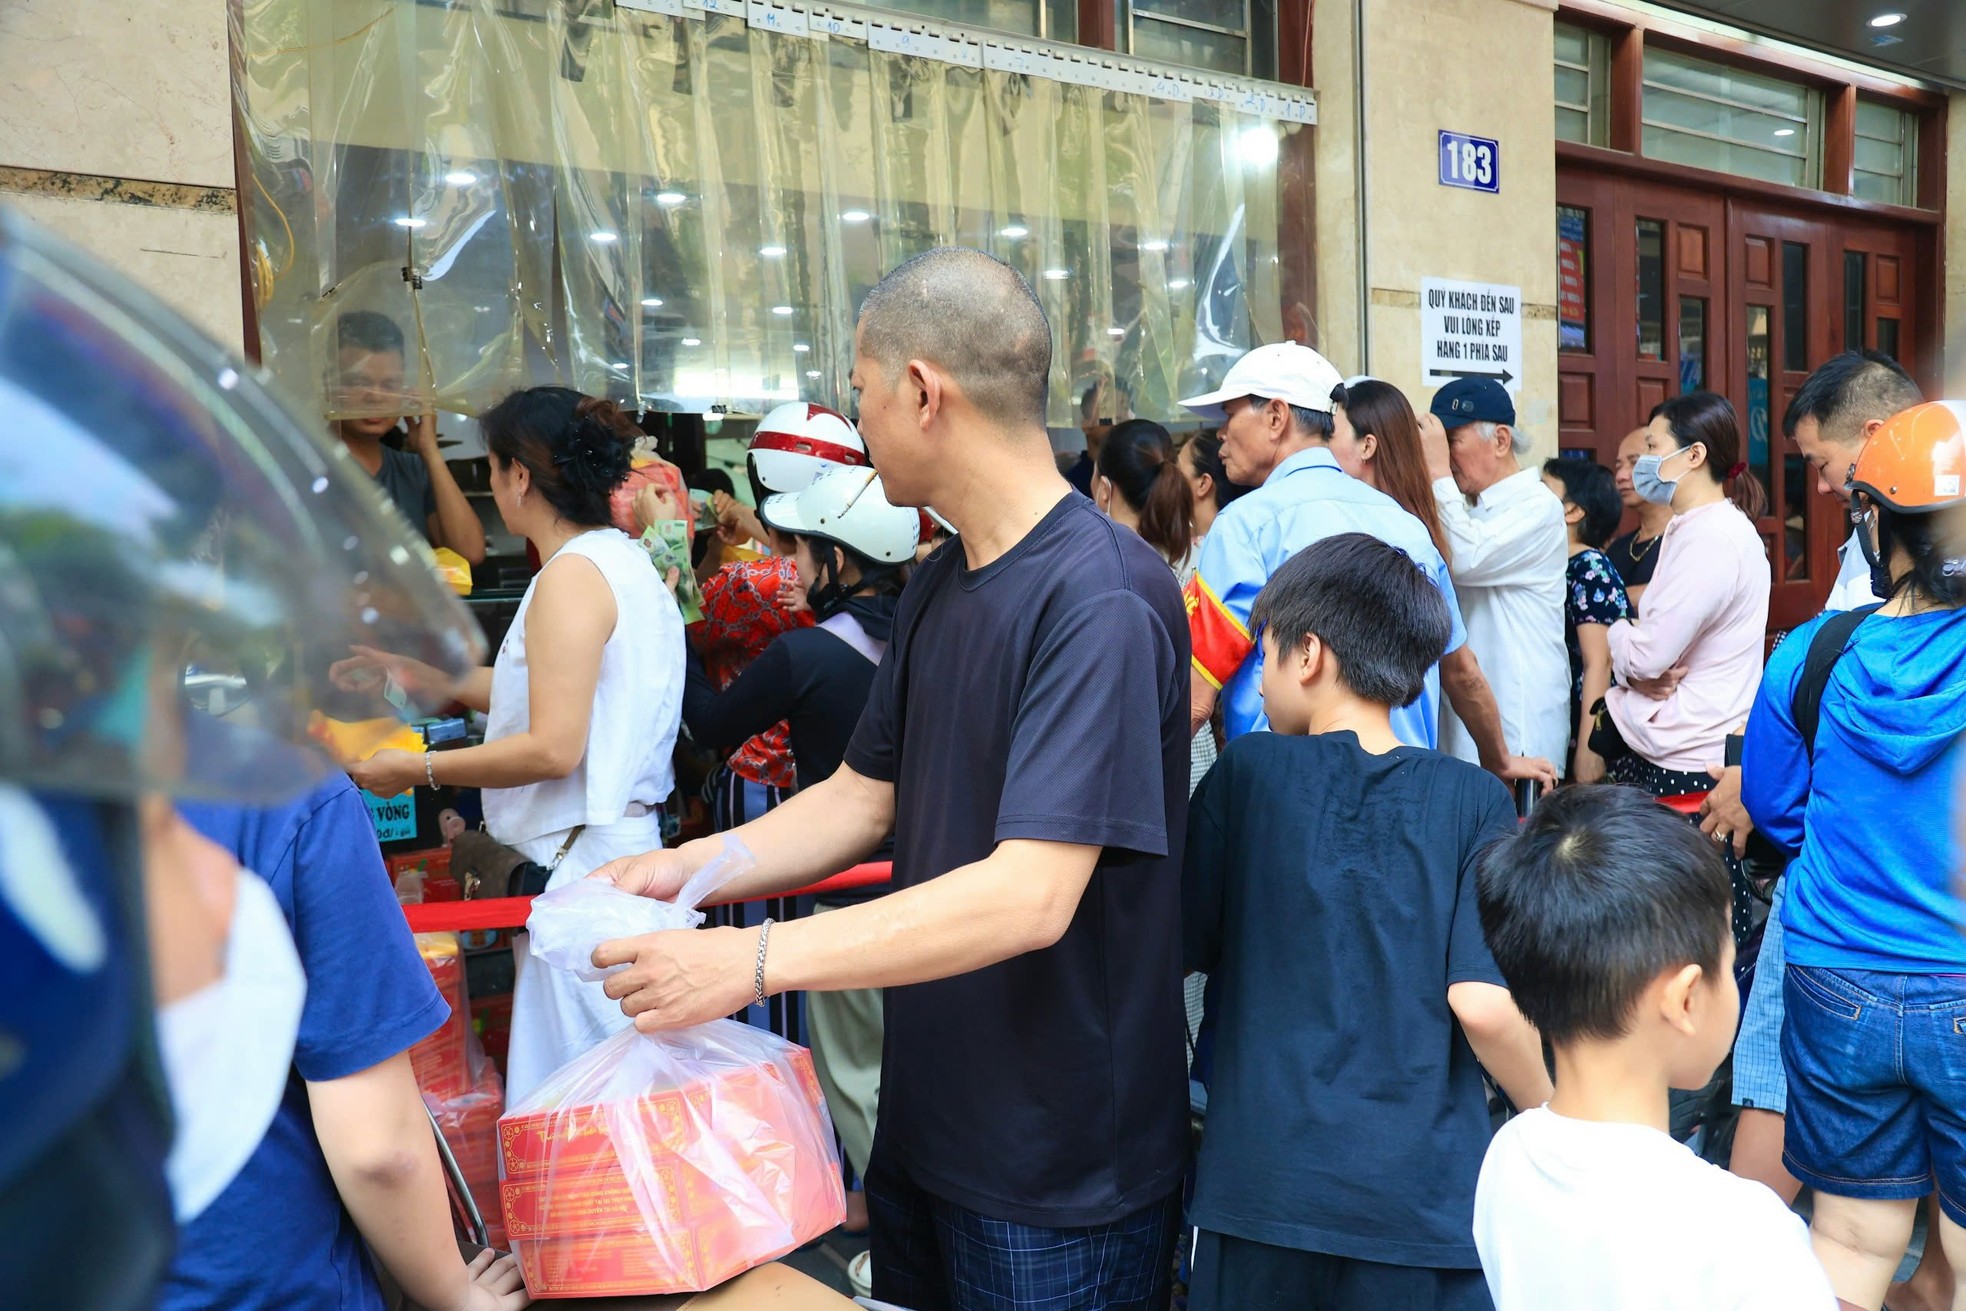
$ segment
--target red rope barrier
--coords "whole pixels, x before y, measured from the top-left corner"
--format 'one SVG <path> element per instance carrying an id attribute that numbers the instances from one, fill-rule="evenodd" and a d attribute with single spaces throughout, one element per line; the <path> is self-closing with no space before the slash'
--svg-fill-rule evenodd
<path id="1" fill-rule="evenodd" d="M 523 927 L 530 910 L 532 897 L 522 897 L 434 902 L 404 905 L 403 910 L 412 932 L 455 931 L 480 931 Z M 777 898 L 843 891 L 887 883 L 891 878 L 891 863 L 883 861 L 858 865 L 842 873 L 790 892 L 776 894 Z M 748 898 L 751 902 L 776 898 Z M 712 901 L 710 905 L 730 904 L 723 901 Z"/>

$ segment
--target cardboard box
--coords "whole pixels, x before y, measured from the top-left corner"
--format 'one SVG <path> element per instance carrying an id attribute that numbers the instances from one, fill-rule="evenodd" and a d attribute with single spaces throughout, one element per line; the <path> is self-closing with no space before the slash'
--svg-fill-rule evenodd
<path id="1" fill-rule="evenodd" d="M 843 1185 L 809 1052 L 789 1047 L 785 1061 L 723 1069 L 678 1088 L 656 1089 L 633 1099 L 507 1115 L 499 1125 L 501 1193 L 508 1236 L 534 1298 L 675 1293 L 707 1289 L 793 1250 L 833 1229 L 844 1217 Z"/>

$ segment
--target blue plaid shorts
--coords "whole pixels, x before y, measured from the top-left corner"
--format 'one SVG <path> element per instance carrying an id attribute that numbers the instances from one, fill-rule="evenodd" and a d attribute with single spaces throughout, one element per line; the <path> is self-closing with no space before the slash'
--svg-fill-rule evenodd
<path id="1" fill-rule="evenodd" d="M 1170 1299 L 1173 1250 L 1180 1218 L 1179 1191 L 1112 1224 L 1085 1228 L 1046 1228 L 993 1219 L 932 1196 L 894 1167 L 883 1163 L 878 1145 L 866 1179 L 875 1299 L 911 1311 L 1165 1311 Z"/>
<path id="2" fill-rule="evenodd" d="M 1752 988 L 1739 1029 L 1733 1057 L 1733 1100 L 1736 1105 L 1786 1115 L 1789 1091 L 1782 1056 L 1782 1032 L 1784 1020 L 1785 938 L 1781 917 L 1788 881 L 1785 877 L 1776 883 L 1756 963 Z"/>

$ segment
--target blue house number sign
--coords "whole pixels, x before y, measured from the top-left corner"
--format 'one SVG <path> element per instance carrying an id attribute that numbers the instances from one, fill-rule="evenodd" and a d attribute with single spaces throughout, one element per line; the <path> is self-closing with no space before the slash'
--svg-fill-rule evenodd
<path id="1" fill-rule="evenodd" d="M 1480 191 L 1493 194 L 1499 192 L 1499 147 L 1495 140 L 1444 131 L 1439 131 L 1439 183 L 1444 186 Z"/>

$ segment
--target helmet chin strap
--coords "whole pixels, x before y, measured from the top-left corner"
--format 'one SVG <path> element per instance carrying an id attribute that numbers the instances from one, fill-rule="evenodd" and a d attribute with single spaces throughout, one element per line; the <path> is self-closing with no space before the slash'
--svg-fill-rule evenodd
<path id="1" fill-rule="evenodd" d="M 1858 542 L 1870 570 L 1871 591 L 1878 599 L 1889 601 L 1896 591 L 1890 572 L 1890 545 L 1888 527 L 1877 506 L 1873 503 L 1858 524 Z M 1872 536 L 1864 520 L 1875 525 L 1877 542 L 1873 545 Z"/>

